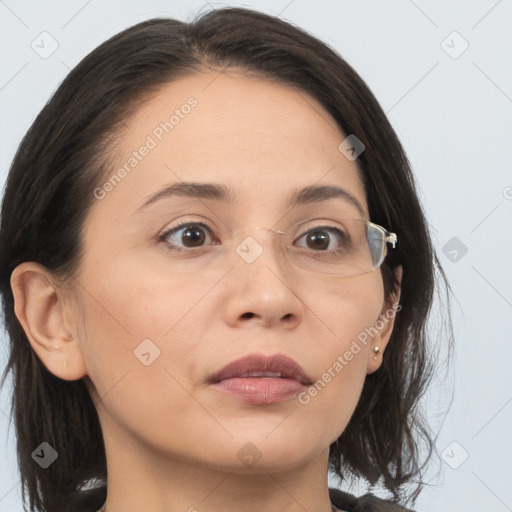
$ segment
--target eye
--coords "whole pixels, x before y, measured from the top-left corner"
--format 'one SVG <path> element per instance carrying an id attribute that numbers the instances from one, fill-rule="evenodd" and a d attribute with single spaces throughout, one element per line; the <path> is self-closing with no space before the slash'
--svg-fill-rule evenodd
<path id="1" fill-rule="evenodd" d="M 205 241 L 209 237 L 211 238 L 213 234 L 209 226 L 201 222 L 186 222 L 188 223 L 183 223 L 169 230 L 162 235 L 159 239 L 167 244 L 170 250 L 185 251 L 188 249 L 192 249 L 203 246 Z M 217 244 L 218 242 L 213 241 L 213 244 Z"/>
<path id="2" fill-rule="evenodd" d="M 306 248 L 313 249 L 316 251 L 322 251 L 339 249 L 341 247 L 332 247 L 332 244 L 337 241 L 340 246 L 348 243 L 349 242 L 347 234 L 336 228 L 329 226 L 319 226 L 310 230 L 300 237 L 298 241 L 305 239 L 307 246 Z"/>

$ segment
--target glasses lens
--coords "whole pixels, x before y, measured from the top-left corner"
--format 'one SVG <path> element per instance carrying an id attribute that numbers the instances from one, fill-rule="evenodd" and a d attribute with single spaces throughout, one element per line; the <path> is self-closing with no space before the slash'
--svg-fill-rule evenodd
<path id="1" fill-rule="evenodd" d="M 334 276 L 343 277 L 355 276 L 366 273 L 380 266 L 384 258 L 385 252 L 385 231 L 379 227 L 363 220 L 349 219 L 339 221 L 331 225 L 322 224 L 320 220 L 318 225 L 312 224 L 307 226 L 305 232 L 300 232 L 294 243 L 289 245 L 287 250 L 290 258 L 294 264 L 301 268 L 312 272 Z"/>
<path id="2" fill-rule="evenodd" d="M 368 223 L 368 242 L 372 257 L 372 262 L 373 268 L 379 267 L 384 259 L 386 252 L 386 232 L 380 227 L 370 223 Z"/>

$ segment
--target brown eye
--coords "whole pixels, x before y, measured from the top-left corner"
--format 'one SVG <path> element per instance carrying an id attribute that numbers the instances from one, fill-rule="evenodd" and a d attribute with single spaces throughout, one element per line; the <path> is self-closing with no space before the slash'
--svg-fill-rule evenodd
<path id="1" fill-rule="evenodd" d="M 331 245 L 331 242 L 341 244 L 344 239 L 344 234 L 338 229 L 331 227 L 321 227 L 310 230 L 299 238 L 299 241 L 305 239 L 306 248 L 312 249 L 316 251 L 324 251 L 339 248 Z"/>
<path id="2" fill-rule="evenodd" d="M 161 239 L 166 242 L 171 250 L 185 250 L 203 246 L 207 238 L 211 236 L 211 230 L 205 223 L 185 223 L 174 228 L 162 235 Z"/>
<path id="3" fill-rule="evenodd" d="M 317 249 L 328 249 L 329 244 L 330 240 L 330 234 L 324 231 L 315 231 L 306 235 L 306 242 L 310 248 Z"/>
<path id="4" fill-rule="evenodd" d="M 186 228 L 183 232 L 182 236 L 182 240 L 187 247 L 193 247 L 201 245 L 204 241 L 206 237 L 202 228 Z"/>

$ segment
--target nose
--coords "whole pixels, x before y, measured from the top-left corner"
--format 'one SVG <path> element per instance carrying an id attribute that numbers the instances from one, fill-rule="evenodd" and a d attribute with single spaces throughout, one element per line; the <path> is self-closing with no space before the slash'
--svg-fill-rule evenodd
<path id="1" fill-rule="evenodd" d="M 273 232 L 268 231 L 246 236 L 236 248 L 236 255 L 233 260 L 234 264 L 229 276 L 228 294 L 225 306 L 225 320 L 231 327 L 243 327 L 257 324 L 266 327 L 279 327 L 291 330 L 299 325 L 304 314 L 304 304 L 298 295 L 298 279 L 293 271 L 292 265 L 284 257 L 284 249 Z"/>

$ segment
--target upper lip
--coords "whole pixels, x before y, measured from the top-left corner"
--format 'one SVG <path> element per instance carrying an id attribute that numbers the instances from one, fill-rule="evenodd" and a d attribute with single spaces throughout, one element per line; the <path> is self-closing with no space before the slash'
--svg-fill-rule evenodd
<path id="1" fill-rule="evenodd" d="M 235 360 L 229 363 L 219 371 L 211 376 L 210 382 L 216 383 L 226 379 L 248 377 L 272 377 L 291 378 L 309 386 L 312 382 L 310 378 L 299 364 L 289 357 L 283 354 L 273 355 L 269 356 L 257 354 L 252 354 Z"/>

